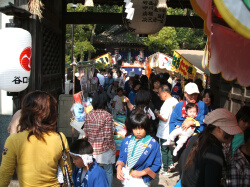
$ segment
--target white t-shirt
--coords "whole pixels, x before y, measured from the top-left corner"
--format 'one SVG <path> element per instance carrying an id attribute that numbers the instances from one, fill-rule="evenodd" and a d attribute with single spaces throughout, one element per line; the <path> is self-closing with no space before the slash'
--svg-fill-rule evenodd
<path id="1" fill-rule="evenodd" d="M 163 139 L 167 139 L 169 135 L 169 123 L 172 112 L 174 108 L 178 102 L 176 98 L 172 97 L 172 98 L 166 100 L 163 104 L 160 110 L 160 115 L 164 118 L 168 120 L 165 122 L 161 120 L 159 120 L 159 125 L 158 127 L 156 136 L 159 138 Z"/>
<path id="2" fill-rule="evenodd" d="M 102 74 L 98 73 L 97 72 L 97 76 L 99 80 L 99 83 L 103 86 L 104 86 L 105 78 Z"/>
<path id="3" fill-rule="evenodd" d="M 113 99 L 113 101 L 116 101 L 115 105 L 115 109 L 114 107 L 115 111 L 121 111 L 123 108 L 123 103 L 122 102 L 124 98 L 123 96 L 121 97 L 117 95 L 115 95 Z"/>

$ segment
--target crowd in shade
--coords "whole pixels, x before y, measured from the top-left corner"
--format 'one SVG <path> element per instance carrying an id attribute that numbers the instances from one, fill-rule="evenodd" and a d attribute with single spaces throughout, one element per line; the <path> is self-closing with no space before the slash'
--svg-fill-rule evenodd
<path id="1" fill-rule="evenodd" d="M 60 177 L 68 174 L 74 186 L 79 187 L 85 186 L 102 187 L 112 186 L 113 176 L 120 180 L 122 185 L 128 187 L 136 186 L 141 187 L 152 186 L 151 183 L 159 174 L 167 177 L 176 170 L 176 163 L 177 159 L 180 178 L 175 186 L 192 187 L 214 187 L 227 186 L 231 187 L 250 186 L 250 106 L 242 106 L 235 115 L 231 112 L 214 104 L 215 100 L 213 91 L 209 89 L 204 89 L 204 84 L 201 79 L 191 80 L 184 80 L 177 76 L 171 76 L 167 73 L 151 73 L 149 78 L 145 75 L 137 75 L 132 70 L 127 74 L 115 69 L 111 69 L 105 72 L 96 71 L 94 75 L 98 80 L 98 89 L 93 96 L 92 109 L 85 117 L 84 130 L 86 137 L 82 139 L 78 139 L 69 146 L 65 134 L 56 132 L 57 116 L 57 101 L 51 94 L 41 91 L 34 91 L 29 93 L 23 98 L 21 109 L 13 117 L 8 129 L 10 134 L 5 143 L 0 170 L 0 187 L 8 186 L 15 171 L 21 186 L 60 186 L 64 182 Z M 127 133 L 121 144 L 119 154 L 117 155 L 114 137 L 114 119 L 118 111 L 126 116 L 125 126 Z M 62 158 L 62 150 L 66 150 L 66 160 Z M 64 168 L 66 162 L 68 170 Z"/>

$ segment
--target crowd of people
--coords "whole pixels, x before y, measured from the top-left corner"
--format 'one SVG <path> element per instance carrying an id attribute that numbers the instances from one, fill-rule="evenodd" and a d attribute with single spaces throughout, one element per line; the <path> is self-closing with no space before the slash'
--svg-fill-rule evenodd
<path id="1" fill-rule="evenodd" d="M 48 93 L 40 91 L 33 91 L 24 97 L 18 119 L 14 117 L 9 129 L 12 135 L 7 138 L 4 149 L 0 170 L 0 187 L 9 185 L 12 175 L 16 169 L 20 186 L 60 186 L 60 169 L 65 175 L 64 162 L 62 158 L 63 142 L 67 154 L 68 172 L 73 182 L 75 187 L 86 186 L 112 186 L 114 166 L 117 178 L 125 186 L 150 186 L 151 182 L 158 174 L 167 176 L 175 170 L 174 158 L 178 159 L 180 179 L 176 185 L 185 187 L 204 186 L 250 186 L 250 106 L 242 106 L 236 115 L 228 110 L 214 106 L 214 96 L 211 90 L 203 88 L 201 80 L 192 81 L 188 80 L 184 83 L 175 76 L 171 77 L 168 73 L 160 74 L 151 73 L 149 79 L 146 75 L 139 76 L 130 70 L 127 78 L 118 70 L 109 70 L 106 77 L 96 70 L 94 76 L 98 78 L 98 91 L 94 94 L 92 104 L 93 108 L 85 117 L 84 131 L 87 137 L 74 141 L 70 147 L 65 136 L 56 132 L 57 114 L 57 103 L 55 98 Z M 126 115 L 126 126 L 127 134 L 121 145 L 119 156 L 116 155 L 116 148 L 114 138 L 114 124 L 113 119 L 118 111 Z M 71 156 L 75 167 L 71 167 Z"/>

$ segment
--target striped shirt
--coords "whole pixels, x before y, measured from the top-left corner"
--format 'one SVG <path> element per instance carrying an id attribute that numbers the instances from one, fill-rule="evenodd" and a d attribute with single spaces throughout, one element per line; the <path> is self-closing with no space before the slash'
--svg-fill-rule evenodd
<path id="1" fill-rule="evenodd" d="M 136 140 L 135 136 L 132 137 L 129 143 L 128 148 L 128 157 L 127 166 L 129 169 L 133 168 L 136 163 L 139 159 L 146 148 L 151 139 L 151 137 L 152 136 L 148 135 L 143 138 L 144 139 Z"/>
<path id="2" fill-rule="evenodd" d="M 106 111 L 101 109 L 96 109 L 98 110 L 93 110 L 88 113 L 85 117 L 85 119 L 84 130 L 89 141 L 93 148 L 93 155 L 96 155 L 101 154 L 111 149 L 114 151 L 116 150 L 113 134 L 113 124 L 114 126 L 112 115 Z"/>

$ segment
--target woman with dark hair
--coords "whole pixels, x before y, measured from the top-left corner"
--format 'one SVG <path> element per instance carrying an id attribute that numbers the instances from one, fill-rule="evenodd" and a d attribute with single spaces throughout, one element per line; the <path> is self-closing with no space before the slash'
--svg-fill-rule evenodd
<path id="1" fill-rule="evenodd" d="M 214 103 L 214 95 L 210 89 L 205 89 L 204 91 L 203 89 L 202 96 L 202 101 L 208 106 L 209 112 L 210 112 L 216 109 L 218 107 L 214 106 L 213 101 Z"/>
<path id="2" fill-rule="evenodd" d="M 104 90 L 107 91 L 110 85 L 112 85 L 114 81 L 113 77 L 113 73 L 112 70 L 109 70 L 108 73 L 107 78 L 105 78 L 104 85 Z"/>
<path id="3" fill-rule="evenodd" d="M 202 187 L 220 186 L 222 177 L 222 169 L 225 164 L 224 156 L 222 150 L 222 143 L 228 143 L 233 140 L 233 135 L 240 133 L 242 133 L 242 131 L 238 125 L 236 118 L 234 114 L 225 109 L 217 109 L 205 115 L 205 123 L 208 125 L 201 134 L 195 136 L 191 139 L 180 160 L 180 164 L 182 167 L 181 186 L 185 187 L 204 186 Z"/>
<path id="4" fill-rule="evenodd" d="M 172 97 L 176 98 L 178 101 L 182 100 L 183 98 L 183 94 L 182 90 L 181 81 L 182 80 L 178 79 L 177 78 L 175 86 L 173 88 L 171 93 Z"/>
<path id="5" fill-rule="evenodd" d="M 141 85 L 140 89 L 143 90 L 148 90 L 149 88 L 149 84 L 148 77 L 146 75 L 142 75 L 140 79 Z"/>
<path id="6" fill-rule="evenodd" d="M 151 88 L 152 102 L 154 106 L 154 109 L 160 110 L 161 106 L 162 106 L 163 102 L 160 98 L 158 94 L 159 93 L 159 89 L 161 85 L 161 79 L 159 75 L 155 75 L 155 76 L 152 80 L 151 84 Z"/>
<path id="7" fill-rule="evenodd" d="M 111 114 L 105 110 L 107 103 L 107 98 L 105 95 L 101 94 L 95 94 L 93 98 L 92 107 L 93 105 L 93 110 L 88 113 L 85 117 L 84 132 L 86 133 L 86 137 L 92 146 L 94 151 L 93 150 L 93 155 L 96 160 L 97 163 L 102 165 L 107 175 L 109 184 L 110 187 L 112 186 L 113 174 L 113 165 L 115 162 L 115 151 L 116 149 L 113 134 L 113 119 Z"/>
<path id="8" fill-rule="evenodd" d="M 149 77 L 149 86 L 151 90 L 151 88 L 153 78 L 157 75 L 153 72 L 152 72 Z"/>
<path id="9" fill-rule="evenodd" d="M 132 87 L 132 90 L 130 92 L 128 96 L 130 101 L 134 106 L 135 103 L 135 97 L 137 92 L 140 88 L 141 84 L 139 80 L 134 80 Z"/>
<path id="10" fill-rule="evenodd" d="M 151 129 L 150 133 L 154 138 L 156 133 L 157 128 L 157 124 L 155 120 L 156 119 L 154 114 L 153 111 L 153 107 L 151 99 L 151 95 L 150 91 L 144 90 L 139 90 L 136 95 L 135 98 L 135 105 L 132 104 L 129 99 L 125 97 L 125 102 L 127 102 L 127 105 L 129 109 L 127 115 L 126 124 L 127 130 L 127 134 L 131 134 L 132 133 L 132 129 L 130 123 L 130 116 L 137 112 L 138 111 L 143 111 L 149 116 Z"/>
<path id="11" fill-rule="evenodd" d="M 62 139 L 62 140 L 59 135 L 56 131 L 57 115 L 57 100 L 51 95 L 42 91 L 34 91 L 27 94 L 23 99 L 21 109 L 22 107 L 18 128 L 18 133 L 8 137 L 5 144 L 0 171 L 0 186 L 8 186 L 11 180 L 13 174 L 16 168 L 16 170 L 20 186 L 60 186 L 57 177 L 57 173 L 58 163 L 63 170 L 64 162 L 62 158 L 62 141 L 64 143 L 67 155 L 69 174 L 72 173 L 69 154 L 69 148 L 67 140 L 64 134 L 60 132 Z"/>

